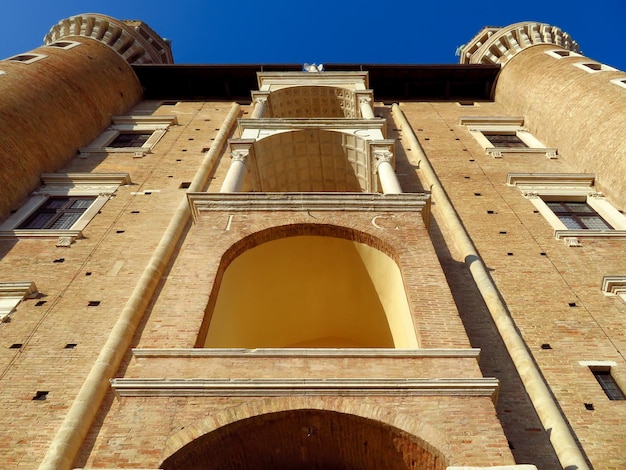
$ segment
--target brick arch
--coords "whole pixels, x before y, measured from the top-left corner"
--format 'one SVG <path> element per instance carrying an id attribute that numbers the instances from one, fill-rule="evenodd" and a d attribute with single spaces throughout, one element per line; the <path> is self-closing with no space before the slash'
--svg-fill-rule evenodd
<path id="1" fill-rule="evenodd" d="M 314 236 L 321 236 L 341 238 L 362 243 L 383 252 L 397 263 L 398 259 L 395 249 L 388 243 L 379 237 L 367 232 L 346 225 L 315 223 L 299 223 L 293 224 L 279 225 L 260 230 L 244 237 L 231 245 L 223 254 L 220 269 L 226 269 L 230 263 L 234 259 L 245 251 L 264 243 L 286 237 L 307 235 Z"/>
<path id="2" fill-rule="evenodd" d="M 340 399 L 307 397 L 302 402 L 294 403 L 292 398 L 273 397 L 228 408 L 189 425 L 169 437 L 163 452 L 163 461 L 160 467 L 166 470 L 185 468 L 193 469 L 193 462 L 201 462 L 203 455 L 216 455 L 212 450 L 225 449 L 231 441 L 236 448 L 243 441 L 250 454 L 245 455 L 233 448 L 234 455 L 222 456 L 240 463 L 250 457 L 257 459 L 269 458 L 271 464 L 284 463 L 276 460 L 282 458 L 289 459 L 289 450 L 295 445 L 307 446 L 311 437 L 311 445 L 315 446 L 314 439 L 322 439 L 324 435 L 332 433 L 332 442 L 340 447 L 322 457 L 328 459 L 351 459 L 357 457 L 358 461 L 336 463 L 348 463 L 367 470 L 373 461 L 360 454 L 376 454 L 390 470 L 397 468 L 432 470 L 444 470 L 449 463 L 450 445 L 444 435 L 437 429 L 412 417 L 401 416 L 377 406 Z M 261 454 L 280 448 L 282 457 L 271 455 L 262 457 L 254 447 L 253 440 L 262 434 L 266 440 L 258 444 Z M 324 449 L 330 440 L 326 441 L 316 444 Z M 231 468 L 217 464 L 213 468 Z M 330 463 L 317 461 L 318 466 L 321 462 L 326 466 Z"/>
<path id="3" fill-rule="evenodd" d="M 224 275 L 232 262 L 238 257 L 249 250 L 265 243 L 290 237 L 305 236 L 313 236 L 337 238 L 358 242 L 371 247 L 388 256 L 395 264 L 399 266 L 395 250 L 391 245 L 375 235 L 347 226 L 316 223 L 301 223 L 275 226 L 263 229 L 248 235 L 232 244 L 223 254 L 215 276 L 215 280 L 205 310 L 205 314 L 196 341 L 195 347 L 205 347 L 210 324 L 216 307 Z"/>

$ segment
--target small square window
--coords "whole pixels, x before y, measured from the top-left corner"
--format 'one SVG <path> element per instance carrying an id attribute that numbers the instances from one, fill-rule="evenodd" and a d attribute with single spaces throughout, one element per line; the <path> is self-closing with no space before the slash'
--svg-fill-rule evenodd
<path id="1" fill-rule="evenodd" d="M 612 67 L 600 63 L 594 62 L 586 62 L 584 63 L 580 62 L 578 63 L 574 63 L 573 65 L 589 73 L 595 73 L 603 71 L 613 71 L 617 70 Z"/>
<path id="2" fill-rule="evenodd" d="M 607 396 L 611 400 L 626 400 L 626 397 L 615 380 L 611 374 L 610 368 L 598 367 L 589 367 L 598 382 Z"/>
<path id="3" fill-rule="evenodd" d="M 81 44 L 80 42 L 72 41 L 56 41 L 52 43 L 47 45 L 49 47 L 53 47 L 62 49 L 67 50 L 80 45 Z"/>
<path id="4" fill-rule="evenodd" d="M 46 55 L 38 54 L 22 54 L 14 56 L 13 56 L 5 60 L 19 62 L 26 64 L 30 64 L 43 59 L 47 57 Z"/>

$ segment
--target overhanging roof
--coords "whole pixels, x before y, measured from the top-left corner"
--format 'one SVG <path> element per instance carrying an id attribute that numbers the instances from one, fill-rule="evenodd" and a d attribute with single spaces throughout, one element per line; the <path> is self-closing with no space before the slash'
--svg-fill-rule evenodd
<path id="1" fill-rule="evenodd" d="M 371 65 L 349 64 L 327 64 L 324 69 L 328 71 L 369 71 L 369 82 L 377 101 L 391 102 L 398 101 L 492 101 L 495 82 L 500 69 L 500 65 Z M 133 67 L 144 88 L 144 98 L 149 99 L 174 100 L 223 100 L 245 102 L 251 102 L 250 91 L 258 89 L 258 85 L 256 73 L 262 71 L 302 71 L 302 65 L 287 64 L 257 65 L 134 65 Z"/>

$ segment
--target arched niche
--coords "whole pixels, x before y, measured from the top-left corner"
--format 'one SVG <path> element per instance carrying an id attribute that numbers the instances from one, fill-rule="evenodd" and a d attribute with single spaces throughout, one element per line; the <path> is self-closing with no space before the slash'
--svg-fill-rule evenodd
<path id="1" fill-rule="evenodd" d="M 266 192 L 371 192 L 371 171 L 368 159 L 367 141 L 359 136 L 347 133 L 313 128 L 277 133 L 254 142 L 254 161 L 243 190 Z"/>
<path id="2" fill-rule="evenodd" d="M 236 470 L 293 469 L 313 469 L 336 470 L 345 469 L 376 470 L 445 470 L 447 463 L 442 453 L 419 437 L 385 423 L 354 415 L 324 410 L 302 409 L 263 414 L 231 423 L 199 437 L 184 446 L 164 460 L 160 467 L 164 470 Z"/>
<path id="3" fill-rule="evenodd" d="M 370 245 L 342 237 L 317 234 L 307 225 L 292 227 L 293 232 L 264 242 L 244 251 L 234 258 L 217 279 L 202 330 L 206 332 L 199 339 L 199 346 L 213 348 L 259 348 L 308 347 L 404 348 L 418 348 L 418 343 L 399 267 L 391 257 Z"/>
<path id="4" fill-rule="evenodd" d="M 339 87 L 325 86 L 292 86 L 273 91 L 268 97 L 265 117 L 271 118 L 357 118 L 355 93 L 351 90 Z"/>

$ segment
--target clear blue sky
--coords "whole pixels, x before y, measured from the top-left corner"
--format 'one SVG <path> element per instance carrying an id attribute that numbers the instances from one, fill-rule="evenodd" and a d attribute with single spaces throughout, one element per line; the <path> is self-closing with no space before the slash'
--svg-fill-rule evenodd
<path id="1" fill-rule="evenodd" d="M 76 14 L 90 12 L 101 13 L 120 19 L 142 19 L 161 35 L 172 40 L 175 63 L 210 63 L 219 64 L 252 63 L 386 63 L 429 64 L 456 63 L 455 48 L 470 39 L 485 25 L 500 26 L 527 20 L 544 22 L 561 27 L 577 41 L 586 56 L 626 71 L 624 27 L 626 16 L 626 0 L 569 1 L 531 0 L 509 2 L 441 0 L 437 2 L 422 0 L 370 1 L 338 0 L 270 0 L 266 1 L 234 0 L 106 0 L 1 0 L 0 58 L 27 51 L 42 44 L 42 38 L 59 20 Z"/>

